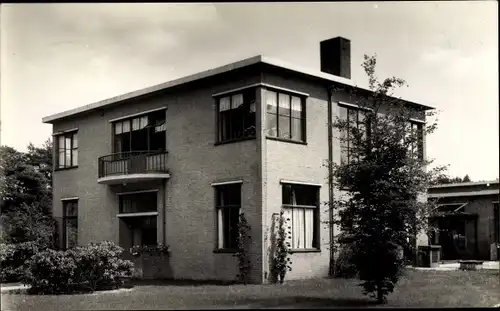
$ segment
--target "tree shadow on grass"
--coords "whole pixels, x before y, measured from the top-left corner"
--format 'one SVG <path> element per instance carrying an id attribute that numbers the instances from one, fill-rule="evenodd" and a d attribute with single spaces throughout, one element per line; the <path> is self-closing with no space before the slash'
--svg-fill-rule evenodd
<path id="1" fill-rule="evenodd" d="M 134 279 L 130 281 L 131 284 L 141 286 L 147 285 L 160 286 L 204 286 L 208 285 L 225 286 L 239 284 L 235 281 L 227 281 L 205 280 L 200 280 L 166 279 Z"/>
<path id="2" fill-rule="evenodd" d="M 247 299 L 239 300 L 238 298 L 237 304 L 244 304 L 249 305 L 254 308 L 273 308 L 277 307 L 306 309 L 313 308 L 363 308 L 372 307 L 378 305 L 377 301 L 366 298 L 326 298 L 316 297 L 294 296 L 290 296 L 288 297 L 256 299 Z"/>

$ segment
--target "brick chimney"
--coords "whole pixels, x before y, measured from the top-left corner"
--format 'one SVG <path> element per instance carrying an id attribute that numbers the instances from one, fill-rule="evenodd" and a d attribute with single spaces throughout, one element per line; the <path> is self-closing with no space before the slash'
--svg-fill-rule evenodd
<path id="1" fill-rule="evenodd" d="M 326 73 L 331 74 L 349 79 L 351 78 L 351 69 L 350 40 L 342 37 L 336 37 L 331 39 L 325 40 L 320 42 L 320 53 L 321 71 Z"/>

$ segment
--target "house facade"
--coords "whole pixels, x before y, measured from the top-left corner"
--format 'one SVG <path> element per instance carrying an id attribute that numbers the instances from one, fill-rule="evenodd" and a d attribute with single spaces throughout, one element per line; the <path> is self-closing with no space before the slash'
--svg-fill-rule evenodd
<path id="1" fill-rule="evenodd" d="M 441 258 L 445 260 L 468 259 L 491 260 L 499 260 L 498 248 L 500 241 L 499 190 L 499 180 L 493 181 L 472 182 L 436 185 L 428 189 L 428 200 L 435 200 L 437 205 L 430 222 L 436 230 L 431 239 L 431 244 L 441 245 Z"/>
<path id="2" fill-rule="evenodd" d="M 64 248 L 104 240 L 114 241 L 127 250 L 134 245 L 163 243 L 170 246 L 169 259 L 147 263 L 158 268 L 149 276 L 178 279 L 234 280 L 238 272 L 235 253 L 238 215 L 244 213 L 251 228 L 251 245 L 249 251 L 252 266 L 250 278 L 253 283 L 268 283 L 274 232 L 272 227 L 282 209 L 291 220 L 292 244 L 292 271 L 287 274 L 287 279 L 328 276 L 329 262 L 335 256 L 329 246 L 332 237 L 338 230 L 323 223 L 331 217 L 326 202 L 338 194 L 330 185 L 325 161 L 329 159 L 338 162 L 343 160 L 338 135 L 329 124 L 337 117 L 358 116 L 362 111 L 346 92 L 331 92 L 332 86 L 353 86 L 350 76 L 350 41 L 338 37 L 321 42 L 321 71 L 307 70 L 262 56 L 258 56 L 176 80 L 46 117 L 43 122 L 53 124 L 55 169 L 53 177 L 53 214 L 61 220 L 60 246 Z M 422 113 L 420 118 L 411 121 L 421 130 L 426 117 Z M 431 107 L 407 102 L 422 111 Z M 422 235 L 417 244 L 427 244 L 426 236 Z M 419 149 L 425 156 L 425 136 Z"/>

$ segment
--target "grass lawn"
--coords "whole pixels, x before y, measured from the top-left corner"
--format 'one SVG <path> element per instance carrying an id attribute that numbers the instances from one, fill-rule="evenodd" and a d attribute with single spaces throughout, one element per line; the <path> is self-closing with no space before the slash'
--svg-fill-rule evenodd
<path id="1" fill-rule="evenodd" d="M 497 271 L 492 270 L 470 271 L 444 271 L 408 270 L 406 275 L 400 280 L 394 292 L 388 298 L 388 304 L 381 306 L 374 304 L 374 300 L 363 295 L 356 279 L 319 279 L 290 281 L 283 285 L 198 285 L 138 285 L 131 289 L 80 295 L 36 296 L 2 293 L 1 301 L 3 310 L 66 310 L 99 309 L 103 310 L 118 309 L 200 309 L 223 308 L 315 308 L 356 307 L 490 307 L 500 302 L 500 277 Z"/>

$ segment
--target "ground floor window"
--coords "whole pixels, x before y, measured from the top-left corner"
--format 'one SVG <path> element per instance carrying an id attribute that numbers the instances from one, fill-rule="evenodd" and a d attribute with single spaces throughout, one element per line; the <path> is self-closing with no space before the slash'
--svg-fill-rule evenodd
<path id="1" fill-rule="evenodd" d="M 77 246 L 78 238 L 78 200 L 68 200 L 63 202 L 63 246 L 66 250 Z"/>
<path id="2" fill-rule="evenodd" d="M 230 184 L 215 186 L 216 198 L 217 228 L 218 235 L 217 238 L 217 249 L 237 249 L 238 227 L 241 204 L 241 183 L 237 184 Z"/>
<path id="3" fill-rule="evenodd" d="M 319 249 L 319 186 L 292 184 L 282 184 L 282 205 L 285 212 L 284 214 L 291 228 L 291 249 L 299 250 L 302 249 Z"/>

